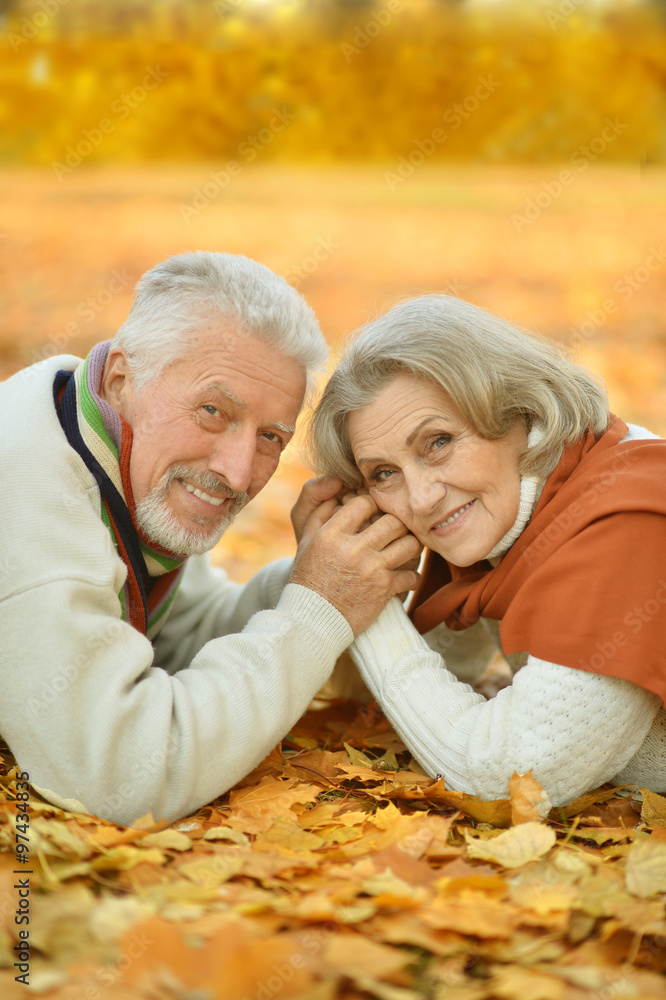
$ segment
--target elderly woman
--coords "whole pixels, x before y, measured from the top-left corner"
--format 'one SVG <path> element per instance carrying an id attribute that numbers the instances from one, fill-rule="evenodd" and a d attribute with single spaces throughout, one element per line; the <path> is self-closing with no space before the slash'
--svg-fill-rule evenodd
<path id="1" fill-rule="evenodd" d="M 428 774 L 444 776 L 446 786 L 492 800 L 507 797 L 510 776 L 532 770 L 554 805 L 563 804 L 606 781 L 666 791 L 666 443 L 644 429 L 626 424 L 609 412 L 605 393 L 585 370 L 567 360 L 557 346 L 523 333 L 480 308 L 449 296 L 431 295 L 404 302 L 361 330 L 352 341 L 323 394 L 311 425 L 317 471 L 340 478 L 347 487 L 368 491 L 382 511 L 396 515 L 427 549 L 422 578 L 408 616 L 397 597 L 351 647 L 359 672 L 399 734 Z M 512 684 L 489 701 L 453 674 L 457 637 L 466 629 L 498 631 L 504 654 L 523 654 Z"/>

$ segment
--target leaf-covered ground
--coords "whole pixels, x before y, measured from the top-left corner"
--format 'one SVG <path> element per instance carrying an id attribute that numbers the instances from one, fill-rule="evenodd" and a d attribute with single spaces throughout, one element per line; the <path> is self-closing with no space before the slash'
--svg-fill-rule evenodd
<path id="1" fill-rule="evenodd" d="M 19 880 L 29 878 L 30 991 L 53 1000 L 418 1000 L 622 1000 L 666 997 L 666 800 L 604 790 L 597 799 L 540 820 L 540 790 L 526 778 L 513 784 L 513 802 L 479 805 L 421 775 L 380 714 L 370 707 L 339 702 L 311 711 L 267 761 L 227 796 L 165 830 L 148 820 L 132 831 L 90 817 L 65 813 L 30 796 L 29 866 L 17 861 L 16 792 L 14 761 L 4 748 L 0 797 L 0 998 L 12 1000 L 32 995 L 15 979 L 21 898 Z M 666 173 L 590 169 L 520 233 L 510 220 L 556 176 L 557 168 L 424 170 L 390 193 L 380 169 L 249 171 L 187 226 L 177 209 L 208 176 L 209 164 L 176 170 L 79 170 L 63 185 L 45 171 L 2 170 L 0 181 L 0 375 L 63 350 L 84 353 L 124 321 L 137 276 L 168 254 L 199 247 L 245 253 L 286 274 L 308 259 L 321 238 L 338 246 L 298 284 L 315 309 L 331 342 L 401 296 L 444 288 L 567 343 L 608 383 L 612 407 L 622 416 L 666 434 L 666 345 L 663 272 L 650 255 L 663 239 Z M 213 555 L 239 581 L 258 566 L 293 550 L 287 511 L 308 471 L 291 455 L 285 468 L 239 518 Z"/>
<path id="2" fill-rule="evenodd" d="M 167 827 L 147 817 L 131 829 L 60 810 L 31 795 L 29 869 L 16 862 L 16 770 L 5 747 L 0 810 L 2 933 L 0 940 L 0 996 L 26 997 L 26 987 L 16 983 L 18 882 L 30 879 L 30 990 L 54 1000 L 266 1000 L 296 998 L 307 1000 L 459 1000 L 582 1000 L 586 998 L 663 998 L 666 994 L 666 798 L 651 793 L 635 796 L 606 787 L 541 820 L 542 790 L 530 776 L 513 779 L 510 800 L 483 804 L 424 776 L 375 706 L 330 701 L 312 708 L 277 749 L 236 788 L 196 814 Z"/>

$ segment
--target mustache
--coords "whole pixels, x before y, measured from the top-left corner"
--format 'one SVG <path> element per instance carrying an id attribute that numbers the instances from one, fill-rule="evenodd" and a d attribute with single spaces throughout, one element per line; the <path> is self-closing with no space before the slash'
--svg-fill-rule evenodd
<path id="1" fill-rule="evenodd" d="M 192 485 L 208 493 L 223 495 L 245 505 L 249 500 L 248 492 L 235 490 L 214 474 L 208 471 L 200 471 L 182 464 L 172 466 L 164 476 L 160 489 L 166 495 L 176 479 L 185 479 Z"/>

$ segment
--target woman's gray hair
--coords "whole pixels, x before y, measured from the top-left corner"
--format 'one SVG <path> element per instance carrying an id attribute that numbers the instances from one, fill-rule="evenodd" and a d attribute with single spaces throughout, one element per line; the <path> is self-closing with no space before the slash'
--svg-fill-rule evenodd
<path id="1" fill-rule="evenodd" d="M 204 325 L 228 320 L 242 333 L 262 339 L 274 345 L 284 354 L 300 363 L 308 374 L 308 385 L 311 390 L 314 373 L 321 371 L 328 354 L 328 348 L 313 311 L 299 292 L 267 267 L 242 255 L 201 251 L 195 251 L 169 257 L 143 275 L 137 284 L 135 299 L 127 320 L 118 330 L 114 343 L 127 353 L 138 389 L 157 378 L 168 365 L 184 358 Z"/>
<path id="2" fill-rule="evenodd" d="M 591 429 L 599 435 L 608 427 L 609 413 L 606 392 L 585 369 L 572 362 L 557 344 L 526 333 L 481 308 L 449 295 L 432 294 L 405 301 L 353 334 L 310 420 L 310 460 L 319 474 L 336 476 L 351 488 L 361 484 L 347 432 L 347 414 L 370 404 L 398 376 L 408 374 L 439 386 L 450 396 L 470 426 L 485 439 L 500 439 L 508 433 L 517 418 L 523 421 L 528 432 L 536 424 L 545 431 L 540 441 L 522 456 L 521 474 L 546 478 L 555 467 L 564 449 Z"/>

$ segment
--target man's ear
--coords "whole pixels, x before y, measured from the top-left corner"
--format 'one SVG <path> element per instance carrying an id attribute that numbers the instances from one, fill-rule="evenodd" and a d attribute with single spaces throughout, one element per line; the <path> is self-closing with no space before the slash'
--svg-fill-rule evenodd
<path id="1" fill-rule="evenodd" d="M 133 382 L 130 365 L 126 355 L 121 348 L 111 348 L 106 360 L 100 386 L 100 395 L 120 414 L 126 418 L 126 409 L 132 394 Z"/>

